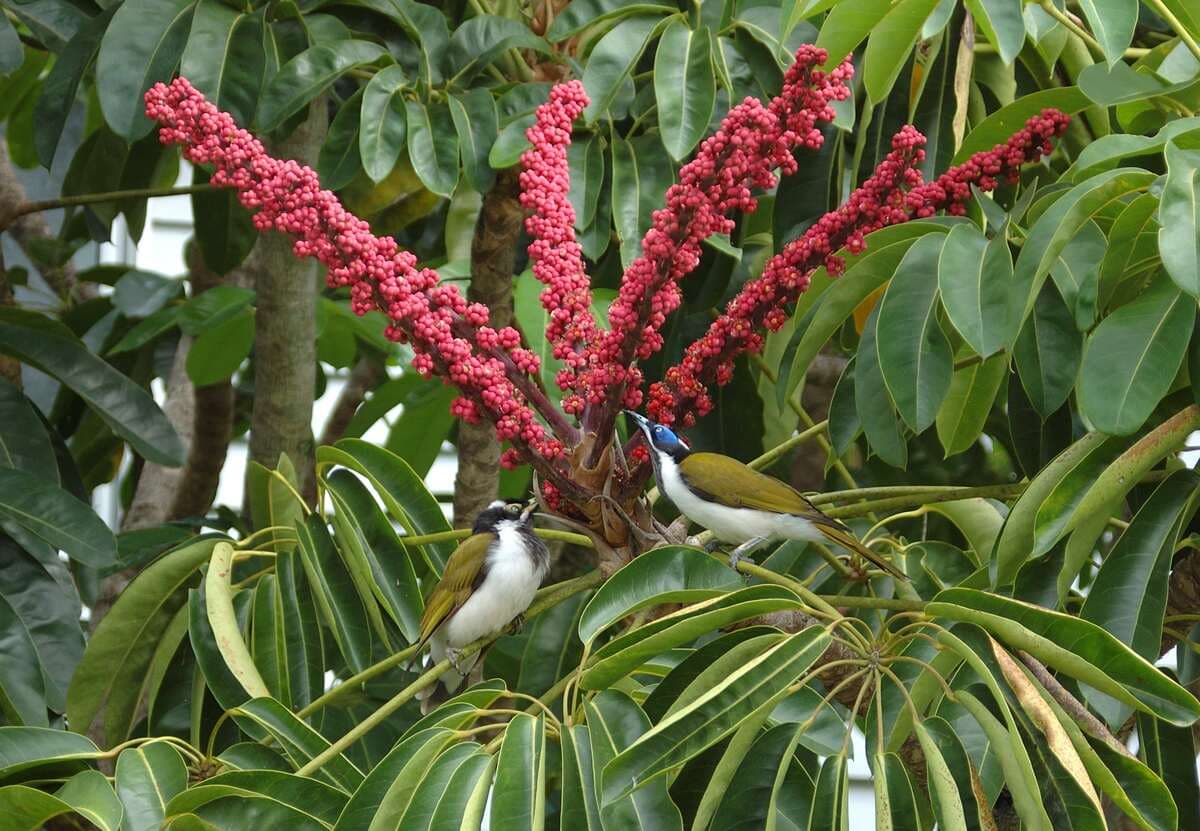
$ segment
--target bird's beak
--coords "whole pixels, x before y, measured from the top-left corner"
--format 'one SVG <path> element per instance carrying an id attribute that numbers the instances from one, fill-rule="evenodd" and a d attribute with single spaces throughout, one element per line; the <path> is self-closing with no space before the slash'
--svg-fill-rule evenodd
<path id="1" fill-rule="evenodd" d="M 650 421 L 645 417 L 634 411 L 626 409 L 623 412 L 632 419 L 640 430 L 645 434 L 648 440 L 651 427 Z"/>

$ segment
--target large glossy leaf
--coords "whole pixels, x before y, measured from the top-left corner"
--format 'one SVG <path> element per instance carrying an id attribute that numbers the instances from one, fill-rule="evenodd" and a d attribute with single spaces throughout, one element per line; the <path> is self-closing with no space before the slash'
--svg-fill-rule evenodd
<path id="1" fill-rule="evenodd" d="M 322 468 L 328 465 L 340 464 L 364 476 L 370 483 L 387 508 L 392 519 L 400 524 L 410 534 L 430 534 L 451 530 L 437 501 L 425 487 L 422 481 L 402 459 L 384 449 L 359 439 L 344 439 L 333 446 L 318 448 L 317 461 Z M 439 575 L 456 544 L 451 542 L 425 544 L 421 549 L 430 565 Z"/>
<path id="2" fill-rule="evenodd" d="M 39 161 L 47 170 L 52 167 L 69 117 L 74 107 L 79 87 L 85 73 L 95 59 L 108 24 L 119 5 L 113 5 L 85 22 L 77 31 L 63 50 L 56 55 L 54 63 L 44 80 L 33 111 L 33 128 L 34 144 Z"/>
<path id="3" fill-rule="evenodd" d="M 324 691 L 324 668 L 322 636 L 317 610 L 302 573 L 299 551 L 280 551 L 276 557 L 276 595 L 278 606 L 276 610 L 277 637 L 276 651 L 281 655 L 282 674 L 286 674 L 290 695 L 284 697 L 295 708 L 305 707 Z"/>
<path id="4" fill-rule="evenodd" d="M 422 774 L 455 738 L 452 730 L 442 727 L 436 727 L 421 730 L 403 739 L 372 769 L 346 805 L 335 826 L 336 831 L 356 831 L 363 828 L 372 831 L 398 827 L 397 823 L 409 806 Z"/>
<path id="5" fill-rule="evenodd" d="M 124 591 L 93 633 L 67 693 L 67 718 L 73 729 L 86 731 L 103 705 L 105 709 L 106 734 L 123 739 L 132 724 L 146 670 L 155 653 L 155 633 L 163 632 L 187 600 L 187 587 L 198 580 L 197 569 L 209 560 L 217 539 L 209 538 L 189 543 L 162 556 L 138 575 Z"/>
<path id="6" fill-rule="evenodd" d="M 1164 266 L 1174 282 L 1192 297 L 1200 297 L 1200 151 L 1182 149 L 1173 142 L 1167 144 L 1165 152 L 1168 173 L 1159 208 L 1159 248 Z"/>
<path id="7" fill-rule="evenodd" d="M 417 101 L 407 101 L 407 146 L 412 165 L 423 184 L 433 193 L 447 197 L 452 194 L 459 178 L 459 151 L 457 135 L 449 109 L 445 104 L 427 104 Z"/>
<path id="8" fill-rule="evenodd" d="M 643 236 L 650 226 L 653 211 L 661 207 L 662 195 L 673 181 L 673 170 L 663 151 L 662 143 L 651 136 L 642 135 L 632 140 L 616 139 L 612 146 L 612 185 L 611 192 L 614 226 L 621 244 L 621 262 L 626 267 L 642 253 L 641 244 Z"/>
<path id="9" fill-rule="evenodd" d="M 711 33 L 706 26 L 693 31 L 684 21 L 676 19 L 663 31 L 655 55 L 654 84 L 659 127 L 664 146 L 675 160 L 682 161 L 707 131 L 716 99 L 716 82 L 711 57 Z"/>
<path id="10" fill-rule="evenodd" d="M 835 66 L 854 50 L 880 22 L 891 8 L 890 0 L 868 0 L 857 4 L 838 3 L 832 9 L 822 25 L 820 33 L 816 41 L 816 45 L 827 50 L 830 55 L 826 66 Z"/>
<path id="11" fill-rule="evenodd" d="M 103 37 L 96 64 L 96 85 L 102 111 L 108 124 L 116 134 L 131 142 L 149 132 L 151 123 L 144 114 L 143 94 L 156 82 L 168 80 L 178 64 L 185 45 L 194 8 L 194 0 L 169 0 L 163 3 L 152 0 L 134 0 L 120 5 Z"/>
<path id="12" fill-rule="evenodd" d="M 257 117 L 259 129 L 273 130 L 319 95 L 338 78 L 349 70 L 375 61 L 386 53 L 381 46 L 368 41 L 351 39 L 315 44 L 286 63 L 266 86 L 259 100 Z"/>
<path id="13" fill-rule="evenodd" d="M 982 432 L 998 392 L 1008 373 L 1008 363 L 1004 355 L 995 355 L 990 358 L 955 371 L 948 391 L 936 418 L 937 434 L 947 457 L 960 453 L 972 447 Z"/>
<path id="14" fill-rule="evenodd" d="M 447 73 L 452 76 L 451 80 L 464 85 L 507 50 L 514 48 L 545 53 L 551 52 L 549 44 L 535 34 L 524 22 L 490 14 L 479 14 L 463 22 L 450 37 L 445 57 Z"/>
<path id="15" fill-rule="evenodd" d="M 605 690 L 586 704 L 586 711 L 592 767 L 590 779 L 594 783 L 602 782 L 604 769 L 612 759 L 632 744 L 650 728 L 650 720 L 638 705 L 625 694 L 614 690 Z M 600 813 L 605 828 L 626 828 L 635 831 L 655 829 L 682 829 L 683 825 L 679 809 L 672 801 L 665 781 L 661 779 L 617 801 L 601 804 Z"/>
<path id="16" fill-rule="evenodd" d="M 1146 764 L 1166 785 L 1173 797 L 1178 810 L 1179 823 L 1177 828 L 1185 828 L 1200 822 L 1200 783 L 1195 762 L 1196 747 L 1191 728 L 1169 725 L 1150 715 L 1138 714 L 1136 722 L 1140 757 Z"/>
<path id="17" fill-rule="evenodd" d="M 250 354 L 254 342 L 256 318 L 254 312 L 248 309 L 243 309 L 233 317 L 204 331 L 193 340 L 186 359 L 186 369 L 188 377 L 195 386 L 207 386 L 226 381 L 237 371 Z"/>
<path id="18" fill-rule="evenodd" d="M 449 109 L 457 132 L 464 173 L 467 180 L 476 191 L 483 193 L 491 188 L 495 174 L 487 160 L 498 133 L 498 118 L 495 101 L 491 93 L 483 89 L 475 88 L 462 95 L 451 96 L 448 100 Z"/>
<path id="19" fill-rule="evenodd" d="M 277 701 L 269 697 L 260 697 L 247 702 L 235 709 L 234 714 L 243 716 L 261 725 L 276 741 L 294 765 L 299 768 L 330 747 L 330 742 Z M 329 761 L 320 769 L 319 777 L 348 792 L 352 792 L 363 782 L 363 775 L 350 760 L 339 754 Z"/>
<path id="20" fill-rule="evenodd" d="M 165 816 L 166 803 L 187 787 L 188 772 L 178 752 L 169 743 L 157 741 L 126 749 L 117 757 L 115 788 L 124 810 L 122 827 L 128 831 L 158 831 Z"/>
<path id="21" fill-rule="evenodd" d="M 0 658 L 4 663 L 6 670 L 0 681 L 0 713 L 9 724 L 37 727 L 48 727 L 45 681 L 43 677 L 36 646 L 26 624 L 7 597 L 0 593 Z"/>
<path id="22" fill-rule="evenodd" d="M 605 769 L 602 782 L 603 803 L 615 801 L 694 756 L 737 729 L 741 722 L 761 707 L 782 697 L 790 685 L 823 653 L 829 642 L 829 635 L 816 626 L 790 637 L 725 679 L 696 701 L 660 722 L 614 759 Z"/>
<path id="23" fill-rule="evenodd" d="M 1136 299 L 1122 306 L 1104 319 L 1088 340 L 1081 369 L 1078 394 L 1080 411 L 1097 430 L 1116 435 L 1128 435 L 1139 429 L 1169 389 L 1183 360 L 1195 318 L 1195 299 L 1160 277 Z M 1113 378 L 1121 378 L 1121 384 L 1114 386 Z"/>
<path id="24" fill-rule="evenodd" d="M 530 695 L 540 696 L 550 689 L 552 685 L 569 672 L 571 667 L 578 664 L 582 649 L 582 644 L 577 635 L 577 623 L 587 595 L 582 593 L 553 606 L 537 616 L 525 627 L 527 632 L 524 641 L 516 690 Z"/>
<path id="25" fill-rule="evenodd" d="M 215 636 L 219 651 L 229 670 L 249 696 L 268 696 L 268 690 L 254 663 L 241 632 L 234 606 L 234 590 L 232 584 L 233 559 L 234 551 L 232 544 L 219 541 L 214 547 L 205 579 L 205 606 L 209 624 Z"/>
<path id="26" fill-rule="evenodd" d="M 952 588 L 939 593 L 926 609 L 929 614 L 974 623 L 995 634 L 1011 648 L 1025 650 L 1048 665 L 1146 712 L 1150 712 L 1174 724 L 1191 724 L 1200 717 L 1200 703 L 1189 693 L 1112 635 L 1091 622 L 1012 599 L 972 589 Z"/>
<path id="27" fill-rule="evenodd" d="M 894 467 L 904 468 L 907 464 L 907 442 L 903 432 L 903 426 L 887 386 L 881 369 L 877 325 L 879 310 L 878 305 L 872 311 L 866 322 L 856 359 L 854 377 L 854 395 L 858 418 L 871 449 L 880 459 Z"/>
<path id="28" fill-rule="evenodd" d="M 59 816 L 74 814 L 85 819 L 101 831 L 120 831 L 123 811 L 122 805 L 104 775 L 93 769 L 76 774 L 69 779 L 53 795 L 24 785 L 0 786 L 0 813 L 12 829 L 34 829 L 47 827 L 43 824 Z"/>
<path id="29" fill-rule="evenodd" d="M 266 66 L 261 17 L 238 10 L 218 0 L 198 0 L 186 46 L 182 55 L 180 73 L 215 106 L 232 114 L 239 125 L 249 126 L 254 116 Z"/>
<path id="30" fill-rule="evenodd" d="M 638 15 L 624 19 L 611 29 L 593 48 L 585 66 L 582 80 L 590 100 L 584 114 L 587 121 L 593 123 L 611 108 L 620 90 L 644 51 L 661 26 L 663 19 L 660 15 Z"/>
<path id="31" fill-rule="evenodd" d="M 1101 45 L 1110 64 L 1115 63 L 1123 58 L 1125 50 L 1130 44 L 1138 19 L 1138 3 L 1134 0 L 1080 0 L 1079 5 L 1092 31 Z"/>
<path id="32" fill-rule="evenodd" d="M 638 610 L 663 603 L 686 603 L 713 597 L 743 586 L 743 580 L 738 574 L 698 549 L 685 546 L 663 546 L 633 559 L 604 583 L 584 608 L 579 623 L 579 638 L 587 644 L 605 629 Z"/>
<path id="33" fill-rule="evenodd" d="M 848 761 L 845 753 L 840 753 L 823 759 L 815 784 L 815 791 L 806 827 L 812 831 L 846 831 L 849 820 L 849 792 Z"/>
<path id="34" fill-rule="evenodd" d="M 303 524 L 297 523 L 296 528 L 299 536 L 301 559 L 318 609 L 346 661 L 355 672 L 365 669 L 370 663 L 372 637 L 366 610 L 349 572 L 337 552 L 327 528 L 321 518 L 314 515 L 309 517 Z"/>
<path id="35" fill-rule="evenodd" d="M 85 736 L 69 731 L 44 727 L 0 726 L 0 781 L 9 782 L 19 778 L 27 778 L 43 767 L 71 772 L 83 767 L 84 763 L 99 756 L 100 752 L 94 743 Z"/>
<path id="36" fill-rule="evenodd" d="M 965 137 L 954 158 L 954 164 L 962 163 L 974 153 L 991 148 L 1005 141 L 1029 119 L 1048 107 L 1056 108 L 1071 116 L 1092 103 L 1077 87 L 1059 87 L 1039 91 L 1021 97 L 1009 104 L 990 114 L 976 125 Z"/>
<path id="37" fill-rule="evenodd" d="M 32 403 L 18 388 L 4 379 L 0 379 L 0 469 L 7 468 L 19 470 L 55 483 L 60 481 L 53 448 L 43 423 Z"/>
<path id="38" fill-rule="evenodd" d="M 0 350 L 55 377 L 83 399 L 117 435 L 127 440 L 133 449 L 150 461 L 170 466 L 182 465 L 185 454 L 182 441 L 149 393 L 95 355 L 63 328 L 34 313 L 11 309 L 0 315 Z"/>
<path id="39" fill-rule="evenodd" d="M 724 794 L 710 829 L 714 831 L 734 831 L 738 829 L 759 828 L 789 828 L 789 817 L 805 817 L 810 816 L 815 793 L 814 769 L 815 758 L 797 748 L 802 729 L 796 724 L 781 724 L 762 733 L 755 742 L 743 764 L 739 766 Z"/>
<path id="40" fill-rule="evenodd" d="M 194 813 L 210 824 L 205 827 L 231 831 L 252 827 L 287 828 L 302 831 L 328 829 L 345 804 L 345 795 L 334 788 L 317 780 L 284 772 L 264 770 L 239 770 L 222 773 L 184 791 L 172 799 L 167 806 L 167 816 L 172 828 L 177 827 L 174 817 Z"/>
<path id="41" fill-rule="evenodd" d="M 456 831 L 480 827 L 490 791 L 497 758 L 477 750 L 457 766 L 439 795 L 427 827 L 432 831 Z M 414 801 L 420 799 L 422 795 L 418 794 Z"/>
<path id="42" fill-rule="evenodd" d="M 396 64 L 378 71 L 366 85 L 361 101 L 360 129 L 358 138 L 360 156 L 363 168 L 372 181 L 379 183 L 388 176 L 405 148 L 406 128 L 405 102 L 401 94 L 410 81 L 404 69 Z"/>
<path id="43" fill-rule="evenodd" d="M 512 718 L 505 730 L 500 750 L 491 805 L 491 818 L 498 828 L 538 831 L 544 827 L 546 774 L 546 743 L 544 718 L 521 714 Z"/>
<path id="44" fill-rule="evenodd" d="M 990 241 L 972 225 L 955 226 L 946 237 L 938 262 L 938 286 L 942 302 L 952 323 L 975 352 L 982 356 L 988 356 L 1011 344 L 1012 327 L 1008 319 L 1021 311 L 1014 307 L 1013 266 L 1005 233 L 998 235 Z"/>
<path id="45" fill-rule="evenodd" d="M 921 238 L 908 250 L 887 287 L 879 306 L 876 336 L 879 365 L 884 381 L 900 415 L 915 433 L 920 433 L 932 424 L 950 385 L 953 363 L 950 345 L 937 319 L 938 261 L 945 238 L 931 233 Z"/>
<path id="46" fill-rule="evenodd" d="M 361 89 L 343 103 L 331 122 L 318 156 L 316 168 L 323 187 L 333 190 L 339 190 L 351 183 L 361 170 L 361 159 L 359 147 L 362 91 Z"/>
<path id="47" fill-rule="evenodd" d="M 966 0 L 965 4 L 989 41 L 996 47 L 1005 65 L 1011 64 L 1023 45 L 1025 38 L 1025 25 L 1022 14 L 1022 6 L 1019 0 Z"/>
<path id="48" fill-rule="evenodd" d="M 1048 417 L 1063 405 L 1075 384 L 1081 360 L 1082 338 L 1075 324 L 1072 314 L 1053 283 L 1047 282 L 1042 285 L 1037 301 L 1017 336 L 1013 349 L 1015 364 L 1024 390 L 1033 406 L 1044 418 Z"/>
<path id="49" fill-rule="evenodd" d="M 863 85 L 872 104 L 884 101 L 892 89 L 925 21 L 937 4 L 939 0 L 902 0 L 889 9 L 882 19 L 872 27 L 863 58 Z"/>
<path id="50" fill-rule="evenodd" d="M 98 568 L 109 566 L 116 559 L 116 543 L 111 531 L 88 505 L 53 483 L 21 470 L 0 468 L 0 516 L 18 525 L 57 549 L 61 549 L 80 562 Z"/>
<path id="51" fill-rule="evenodd" d="M 658 721 L 671 710 L 676 709 L 681 695 L 687 690 L 694 690 L 698 679 L 716 669 L 717 664 L 726 655 L 740 650 L 740 645 L 747 640 L 756 640 L 759 653 L 783 637 L 768 627 L 748 626 L 725 633 L 698 647 L 680 661 L 660 681 L 640 705 L 653 721 Z M 774 635 L 774 638 L 760 638 L 764 635 Z"/>
<path id="52" fill-rule="evenodd" d="M 677 6 L 669 0 L 573 0 L 560 13 L 556 15 L 546 37 L 555 42 L 563 40 L 584 29 L 615 17 L 656 12 L 664 14 L 677 11 Z"/>

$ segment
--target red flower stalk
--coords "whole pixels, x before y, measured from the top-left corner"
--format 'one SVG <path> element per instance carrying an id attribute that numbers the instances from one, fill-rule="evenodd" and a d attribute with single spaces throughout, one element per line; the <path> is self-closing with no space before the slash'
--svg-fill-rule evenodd
<path id="1" fill-rule="evenodd" d="M 713 234 L 732 231 L 734 211 L 751 212 L 758 206 L 751 190 L 774 187 L 776 167 L 789 174 L 798 167 L 791 151 L 796 146 L 819 148 L 823 138 L 816 125 L 834 118 L 831 102 L 849 97 L 846 81 L 853 72 L 848 60 L 828 74 L 816 68 L 828 58 L 825 50 L 803 45 L 786 75 L 782 92 L 767 105 L 750 97 L 731 109 L 717 132 L 703 142 L 695 158 L 681 169 L 679 182 L 667 190 L 664 208 L 655 212 L 642 244 L 643 254 L 626 269 L 617 297 L 609 308 L 609 331 L 599 330 L 590 318 L 588 295 L 576 267 L 577 247 L 567 220 L 574 218 L 565 202 L 566 184 L 556 173 L 564 170 L 569 115 L 578 112 L 578 92 L 571 91 L 539 108 L 538 121 L 529 133 L 536 146 L 525 158 L 529 186 L 542 185 L 529 199 L 530 206 L 539 206 L 551 192 L 561 196 L 551 211 L 539 209 L 529 228 L 541 244 L 534 261 L 545 268 L 539 278 L 551 286 L 542 298 L 552 313 L 569 309 L 574 315 L 571 326 L 554 327 L 555 353 L 567 363 L 557 382 L 568 393 L 563 406 L 573 414 L 591 406 L 590 426 L 599 435 L 609 434 L 619 405 L 637 407 L 642 401 L 642 372 L 633 364 L 662 349 L 661 326 L 682 300 L 677 282 L 699 264 L 701 242 Z M 544 145 L 547 137 L 553 138 L 553 151 Z"/>
<path id="2" fill-rule="evenodd" d="M 463 393 L 453 406 L 454 413 L 469 422 L 484 417 L 496 424 L 497 434 L 570 492 L 570 483 L 563 469 L 550 464 L 563 454 L 563 440 L 574 441 L 575 431 L 548 401 L 529 375 L 538 369 L 538 357 L 520 346 L 520 334 L 510 326 L 498 331 L 487 326 L 488 309 L 480 303 L 468 303 L 454 284 L 442 284 L 433 269 L 417 268 L 415 255 L 399 249 L 393 238 L 373 236 L 367 223 L 347 211 L 332 192 L 321 189 L 316 173 L 307 166 L 270 157 L 261 142 L 236 125 L 232 117 L 213 106 L 182 77 L 167 85 L 157 84 L 145 94 L 147 116 L 161 123 L 160 141 L 182 145 L 188 161 L 214 166 L 213 185 L 238 189 L 241 203 L 255 212 L 254 223 L 261 230 L 274 229 L 295 237 L 294 250 L 298 257 L 314 256 L 328 268 L 328 285 L 350 287 L 353 310 L 360 315 L 378 306 L 391 321 L 385 333 L 392 340 L 410 342 L 416 352 L 412 366 L 426 376 L 436 373 Z M 558 437 L 549 436 L 530 403 L 557 429 Z"/>
<path id="3" fill-rule="evenodd" d="M 746 351 L 761 351 L 764 341 L 759 329 L 778 330 L 788 318 L 784 309 L 808 288 L 813 272 L 823 264 L 833 277 L 841 273 L 845 263 L 834 253 L 844 247 L 856 254 L 865 249 L 864 236 L 880 228 L 935 214 L 940 210 L 962 215 L 973 183 L 990 192 L 1002 177 L 1015 183 L 1021 166 L 1050 152 L 1052 140 L 1064 132 L 1069 119 L 1059 111 L 1049 109 L 1028 120 L 1024 128 L 991 150 L 979 152 L 929 183 L 923 183 L 918 167 L 924 158 L 924 137 L 914 128 L 906 125 L 893 139 L 893 150 L 840 208 L 826 214 L 797 239 L 789 243 L 767 263 L 761 276 L 747 283 L 703 337 L 689 346 L 681 363 L 667 371 L 663 382 L 652 385 L 648 410 L 653 419 L 670 424 L 680 420 L 686 427 L 713 409 L 708 384 L 724 385 L 732 378 L 734 358 Z"/>

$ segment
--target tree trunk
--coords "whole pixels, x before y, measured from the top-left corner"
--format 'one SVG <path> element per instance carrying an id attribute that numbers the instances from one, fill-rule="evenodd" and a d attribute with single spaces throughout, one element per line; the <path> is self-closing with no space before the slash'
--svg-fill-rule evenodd
<path id="1" fill-rule="evenodd" d="M 512 278 L 524 215 L 518 199 L 519 190 L 516 170 L 500 171 L 493 187 L 484 197 L 472 242 L 471 255 L 472 276 L 467 298 L 482 303 L 490 308 L 490 326 L 498 329 L 510 324 L 513 316 L 512 297 Z M 453 506 L 455 527 L 469 527 L 476 515 L 498 495 L 500 444 L 490 423 L 469 424 L 460 420 L 457 435 L 458 466 L 456 475 Z"/>
<path id="2" fill-rule="evenodd" d="M 25 189 L 19 180 L 10 160 L 6 144 L 0 141 L 0 216 L 7 217 L 18 207 L 28 201 Z M 30 253 L 30 243 L 35 240 L 55 237 L 42 212 L 33 212 L 17 218 L 5 228 L 30 260 L 37 261 Z M 40 268 L 41 276 L 52 291 L 61 298 L 67 298 L 76 284 L 76 277 L 73 265 L 69 261 L 61 266 Z"/>
<path id="3" fill-rule="evenodd" d="M 312 502 L 315 491 L 312 422 L 316 365 L 315 297 L 318 268 L 312 258 L 296 260 L 290 240 L 282 234 L 272 232 L 261 235 L 247 261 L 246 270 L 252 276 L 256 294 L 256 330 L 254 346 L 254 399 L 249 447 L 250 459 L 274 470 L 282 454 L 287 454 L 295 467 L 303 495 Z M 269 147 L 273 155 L 314 165 L 329 123 L 323 95 L 310 105 L 308 117 L 288 138 Z"/>

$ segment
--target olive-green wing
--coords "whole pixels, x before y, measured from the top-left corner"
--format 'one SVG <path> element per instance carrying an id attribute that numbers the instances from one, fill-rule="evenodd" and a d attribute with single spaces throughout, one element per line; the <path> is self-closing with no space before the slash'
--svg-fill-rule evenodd
<path id="1" fill-rule="evenodd" d="M 493 533 L 481 533 L 470 536 L 461 543 L 451 555 L 441 578 L 427 599 L 421 621 L 419 644 L 423 644 L 446 619 L 465 603 L 484 575 L 487 549 L 496 540 Z"/>
<path id="2" fill-rule="evenodd" d="M 706 495 L 711 500 L 730 507 L 751 509 L 808 516 L 824 516 L 809 500 L 796 490 L 778 479 L 761 473 L 730 457 L 714 453 L 698 452 L 687 456 L 680 465 L 680 473 L 686 484 Z"/>

